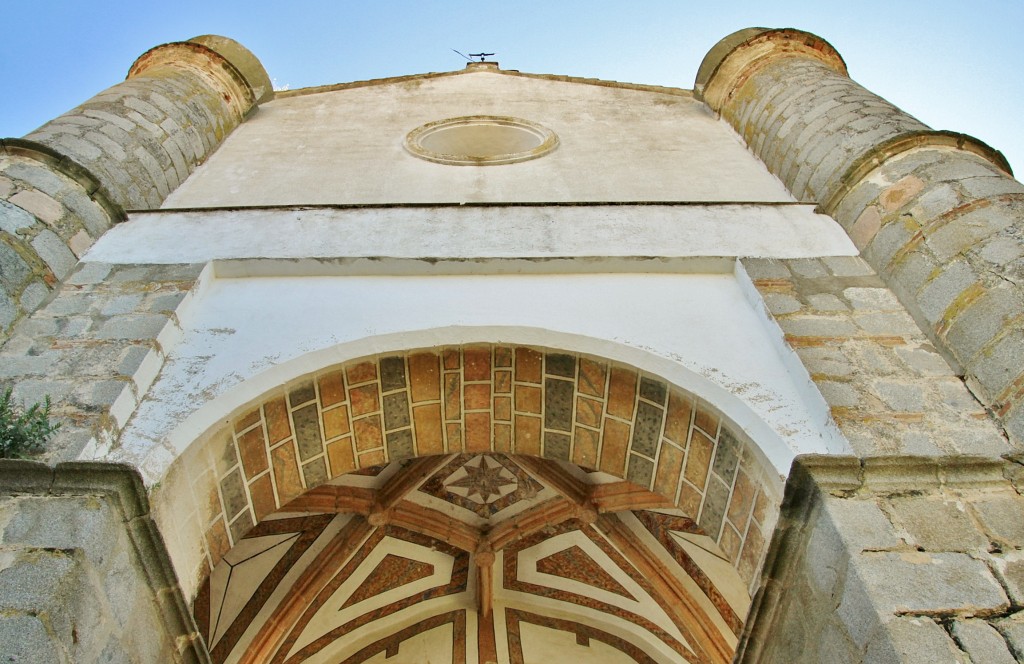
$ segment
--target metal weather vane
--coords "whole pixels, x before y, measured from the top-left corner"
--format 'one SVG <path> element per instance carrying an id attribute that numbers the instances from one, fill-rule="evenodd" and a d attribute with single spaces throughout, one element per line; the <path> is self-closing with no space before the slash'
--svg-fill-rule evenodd
<path id="1" fill-rule="evenodd" d="M 484 62 L 486 57 L 493 56 L 496 54 L 494 53 L 472 53 L 467 55 L 453 48 L 452 50 L 467 60 L 473 62 L 473 58 L 479 58 L 479 62 Z"/>

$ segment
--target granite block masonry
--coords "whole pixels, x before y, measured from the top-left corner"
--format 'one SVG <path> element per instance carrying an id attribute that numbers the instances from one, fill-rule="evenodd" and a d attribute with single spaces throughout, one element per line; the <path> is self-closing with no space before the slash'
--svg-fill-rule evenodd
<path id="1" fill-rule="evenodd" d="M 13 323 L 35 310 L 70 272 L 79 258 L 111 225 L 125 220 L 125 210 L 157 208 L 259 103 L 273 97 L 269 79 L 256 58 L 236 41 L 208 35 L 151 49 L 134 63 L 126 81 L 110 88 L 22 138 L 0 139 L 0 296 L 0 342 L 9 335 Z"/>
<path id="2" fill-rule="evenodd" d="M 970 136 L 934 130 L 858 85 L 847 76 L 845 64 L 833 47 L 819 37 L 796 30 L 751 29 L 730 35 L 706 57 L 695 85 L 708 105 L 735 128 L 751 149 L 798 199 L 815 202 L 846 229 L 866 260 L 885 281 L 927 335 L 1014 441 L 1024 443 L 1024 338 L 1021 331 L 1024 291 L 1018 278 L 1021 265 L 1020 232 L 1024 219 L 1024 185 L 1014 179 L 1002 154 Z"/>

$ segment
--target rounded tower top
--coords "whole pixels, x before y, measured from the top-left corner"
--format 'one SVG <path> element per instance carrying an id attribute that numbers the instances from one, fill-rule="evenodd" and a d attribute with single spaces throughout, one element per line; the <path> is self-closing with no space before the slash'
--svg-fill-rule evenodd
<path id="1" fill-rule="evenodd" d="M 761 27 L 751 27 L 736 31 L 725 37 L 715 44 L 703 59 L 697 73 L 694 88 L 702 90 L 718 66 L 732 50 L 754 37 L 771 29 Z"/>
<path id="2" fill-rule="evenodd" d="M 258 104 L 273 98 L 273 89 L 271 81 L 265 69 L 257 57 L 240 43 L 232 39 L 217 35 L 202 35 L 188 39 L 190 43 L 200 44 L 212 50 L 230 62 L 242 75 L 252 88 Z"/>
<path id="3" fill-rule="evenodd" d="M 803 57 L 817 60 L 846 77 L 847 73 L 846 63 L 836 49 L 825 40 L 811 33 L 791 28 L 773 29 L 752 27 L 737 31 L 720 40 L 708 53 L 700 65 L 694 87 L 695 93 L 717 111 L 736 88 L 762 65 L 777 57 Z"/>
<path id="4" fill-rule="evenodd" d="M 244 96 L 249 98 L 247 104 L 256 105 L 273 98 L 272 84 L 266 71 L 254 54 L 236 41 L 226 37 L 215 35 L 200 35 L 187 41 L 167 43 L 151 49 L 136 59 L 129 71 L 127 78 L 133 78 L 155 67 L 167 65 L 178 66 L 199 66 L 206 69 L 220 69 L 245 90 Z"/>

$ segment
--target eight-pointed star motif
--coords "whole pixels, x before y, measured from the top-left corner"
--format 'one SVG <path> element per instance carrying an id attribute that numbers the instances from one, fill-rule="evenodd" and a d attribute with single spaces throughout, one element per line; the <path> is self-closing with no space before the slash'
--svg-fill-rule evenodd
<path id="1" fill-rule="evenodd" d="M 487 504 L 510 492 L 505 487 L 517 485 L 517 480 L 498 461 L 482 456 L 465 464 L 461 469 L 467 474 L 462 478 L 445 484 L 450 492 L 453 487 L 464 491 L 451 491 L 457 495 L 462 494 L 465 498 Z M 479 464 L 473 464 L 479 458 Z"/>

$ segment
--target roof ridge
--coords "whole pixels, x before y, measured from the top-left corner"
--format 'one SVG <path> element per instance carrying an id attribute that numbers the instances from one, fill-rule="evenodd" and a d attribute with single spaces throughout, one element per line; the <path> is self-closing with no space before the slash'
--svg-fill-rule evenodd
<path id="1" fill-rule="evenodd" d="M 693 97 L 693 90 L 666 86 L 623 82 L 590 77 L 583 77 L 555 74 L 541 74 L 522 72 L 518 70 L 504 70 L 495 68 L 486 70 L 487 73 L 544 80 L 549 80 L 660 93 L 678 96 Z M 275 98 L 279 99 L 328 92 L 419 80 L 433 79 L 475 73 L 479 70 L 462 69 L 448 72 L 432 72 L 322 85 L 275 92 Z"/>

